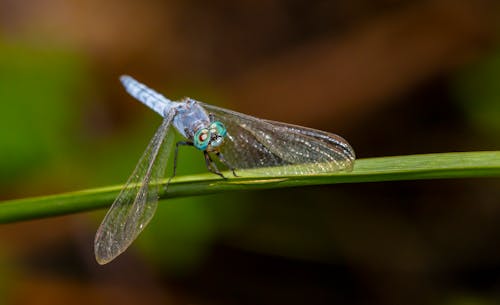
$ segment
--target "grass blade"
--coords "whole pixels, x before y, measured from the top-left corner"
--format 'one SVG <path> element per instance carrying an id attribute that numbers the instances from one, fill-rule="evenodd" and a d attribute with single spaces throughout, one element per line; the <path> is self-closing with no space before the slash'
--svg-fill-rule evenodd
<path id="1" fill-rule="evenodd" d="M 468 178 L 487 177 L 500 177 L 500 151 L 470 152 L 414 155 L 360 159 L 356 161 L 354 170 L 348 173 L 344 172 L 302 176 L 283 176 L 273 175 L 273 168 L 267 169 L 264 175 L 258 171 L 241 171 L 245 176 L 223 180 L 210 173 L 178 177 L 172 180 L 167 193 L 160 193 L 161 198 L 181 197 L 225 192 L 229 191 L 266 189 L 340 183 L 352 183 L 406 180 Z M 0 203 L 0 223 L 5 223 L 75 213 L 109 207 L 118 194 L 122 186 L 119 185 L 48 196 L 28 198 L 5 201 Z M 230 177 L 229 173 L 225 174 Z"/>

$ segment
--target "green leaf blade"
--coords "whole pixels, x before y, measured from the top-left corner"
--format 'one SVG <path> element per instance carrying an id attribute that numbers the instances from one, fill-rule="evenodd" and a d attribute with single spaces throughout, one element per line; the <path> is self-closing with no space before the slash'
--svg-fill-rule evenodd
<path id="1" fill-rule="evenodd" d="M 357 160 L 353 171 L 301 176 L 285 176 L 273 175 L 273 168 L 266 169 L 265 175 L 255 171 L 239 171 L 243 177 L 236 177 L 223 180 L 210 173 L 178 177 L 172 180 L 167 191 L 160 192 L 160 198 L 184 197 L 233 191 L 254 190 L 342 183 L 358 183 L 409 180 L 475 178 L 500 177 L 500 151 L 487 151 L 483 152 L 466 152 L 414 155 L 361 159 Z M 4 223 L 62 215 L 87 211 L 109 207 L 117 196 L 122 186 L 110 186 L 62 194 L 5 201 L 0 203 L 0 223 Z M 230 177 L 230 173 L 225 174 Z"/>

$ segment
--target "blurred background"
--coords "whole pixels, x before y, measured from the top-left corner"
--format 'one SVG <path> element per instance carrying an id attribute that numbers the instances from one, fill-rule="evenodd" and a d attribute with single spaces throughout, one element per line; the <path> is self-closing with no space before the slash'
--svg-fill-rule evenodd
<path id="1" fill-rule="evenodd" d="M 500 3 L 495 0 L 447 0 L 225 1 L 173 0 L 121 1 L 0 0 L 0 200 L 19 198 L 124 183 L 162 119 L 126 94 L 117 78 L 128 73 L 174 100 L 186 96 L 255 116 L 313 127 L 343 135 L 352 145 L 360 158 L 379 156 L 456 151 L 499 150 L 500 144 Z M 92 240 L 105 211 L 0 225 L 0 304 L 423 304 L 500 304 L 500 185 L 497 178 L 337 185 L 195 197 L 161 202 L 155 218 L 132 247 L 110 265 L 98 266 L 93 257 Z M 206 171 L 201 154 L 193 149 L 184 148 L 178 165 L 179 175 Z"/>

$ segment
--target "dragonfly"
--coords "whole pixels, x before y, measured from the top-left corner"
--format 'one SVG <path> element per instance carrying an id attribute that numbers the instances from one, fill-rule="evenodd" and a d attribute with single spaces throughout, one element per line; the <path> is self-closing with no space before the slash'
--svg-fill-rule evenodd
<path id="1" fill-rule="evenodd" d="M 258 169 L 265 173 L 267 168 L 273 168 L 273 174 L 292 175 L 302 175 L 352 170 L 355 159 L 354 150 L 346 140 L 336 134 L 304 127 L 258 118 L 201 102 L 187 97 L 177 101 L 172 101 L 131 77 L 123 74 L 120 79 L 126 91 L 132 96 L 163 117 L 163 121 L 148 145 L 133 172 L 104 218 L 97 231 L 94 242 L 94 249 L 96 260 L 101 266 L 113 260 L 127 249 L 151 220 L 157 207 L 161 182 L 164 177 L 169 158 L 174 147 L 173 173 L 164 188 L 176 174 L 179 146 L 191 146 L 202 152 L 208 170 L 224 179 L 228 179 L 218 168 L 214 159 L 231 171 L 233 176 L 239 176 L 247 169 Z M 175 130 L 185 139 L 174 144 Z"/>

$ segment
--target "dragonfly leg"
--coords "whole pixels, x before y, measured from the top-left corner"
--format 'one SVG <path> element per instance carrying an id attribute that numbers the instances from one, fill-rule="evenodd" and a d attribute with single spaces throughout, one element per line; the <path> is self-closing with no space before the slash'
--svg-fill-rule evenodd
<path id="1" fill-rule="evenodd" d="M 192 146 L 194 145 L 193 142 L 184 141 L 180 141 L 176 143 L 176 145 L 174 154 L 173 169 L 173 173 L 172 175 L 165 186 L 165 191 L 169 184 L 173 177 L 174 178 L 176 174 L 178 156 L 178 152 L 179 146 L 183 145 L 184 146 Z"/>
<path id="2" fill-rule="evenodd" d="M 207 151 L 203 151 L 203 152 L 205 159 L 206 165 L 208 170 L 213 173 L 218 175 L 224 179 L 226 179 L 222 173 L 220 172 Z"/>
<path id="3" fill-rule="evenodd" d="M 234 177 L 239 177 L 235 172 L 235 168 L 230 165 L 224 157 L 222 153 L 218 151 L 215 154 L 219 159 L 227 168 L 231 170 Z"/>

